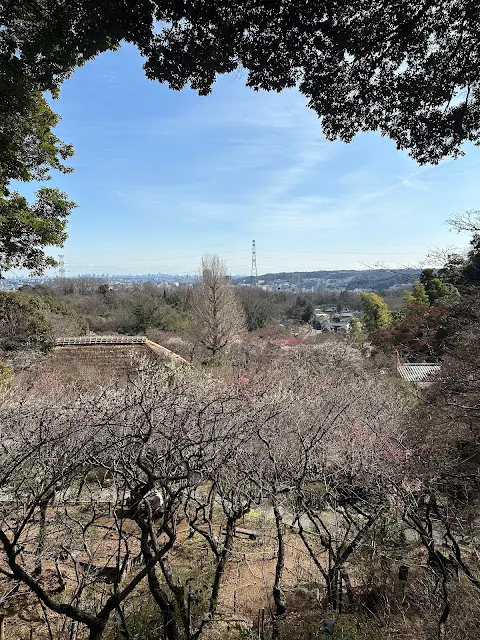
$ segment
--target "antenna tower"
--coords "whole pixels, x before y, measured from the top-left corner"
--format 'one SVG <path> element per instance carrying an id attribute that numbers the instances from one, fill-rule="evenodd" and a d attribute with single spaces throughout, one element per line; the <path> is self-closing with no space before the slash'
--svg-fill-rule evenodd
<path id="1" fill-rule="evenodd" d="M 256 253 L 256 244 L 254 239 L 252 242 L 252 257 L 251 272 L 251 276 L 255 278 L 256 280 L 257 276 L 257 272 Z"/>
<path id="2" fill-rule="evenodd" d="M 64 254 L 59 254 L 58 257 L 58 274 L 60 278 L 65 278 L 65 271 Z"/>

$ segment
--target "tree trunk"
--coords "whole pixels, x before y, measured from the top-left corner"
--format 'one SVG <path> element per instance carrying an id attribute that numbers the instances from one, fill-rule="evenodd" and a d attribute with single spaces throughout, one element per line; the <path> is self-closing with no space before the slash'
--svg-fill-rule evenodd
<path id="1" fill-rule="evenodd" d="M 338 588 L 338 569 L 334 566 L 328 571 L 327 580 L 327 590 L 328 608 L 333 611 L 337 610 L 338 602 L 337 604 Z"/>
<path id="2" fill-rule="evenodd" d="M 217 566 L 212 590 L 210 600 L 209 610 L 212 617 L 213 617 L 217 607 L 220 588 L 228 559 L 230 556 L 233 548 L 234 540 L 234 529 L 236 521 L 234 517 L 228 517 L 225 529 L 226 533 L 222 552 Z"/>
<path id="3" fill-rule="evenodd" d="M 105 629 L 106 623 L 100 626 L 90 627 L 89 632 L 89 640 L 101 640 Z"/>
<path id="4" fill-rule="evenodd" d="M 348 573 L 343 568 L 341 571 L 341 576 L 345 584 L 346 591 L 349 604 L 350 607 L 354 609 L 355 607 L 355 593 L 352 586 Z"/>
<path id="5" fill-rule="evenodd" d="M 277 535 L 277 555 L 275 573 L 275 578 L 273 588 L 274 610 L 272 624 L 273 624 L 272 635 L 272 640 L 279 640 L 280 636 L 280 630 L 278 625 L 279 619 L 285 615 L 286 611 L 285 599 L 281 590 L 280 585 L 283 573 L 285 553 L 283 522 L 281 514 L 275 501 L 274 504 L 274 511 Z"/>
<path id="6" fill-rule="evenodd" d="M 150 592 L 152 596 L 162 612 L 164 618 L 165 640 L 183 640 L 183 635 L 178 622 L 173 603 L 168 598 L 161 586 L 156 574 L 155 567 L 152 567 L 147 575 Z M 151 550 L 145 537 L 142 540 L 142 550 L 145 561 L 148 562 L 153 558 L 153 551 Z"/>
<path id="7" fill-rule="evenodd" d="M 42 572 L 43 553 L 45 544 L 46 534 L 46 517 L 48 502 L 42 502 L 40 505 L 40 514 L 39 531 L 37 540 L 37 544 L 35 554 L 35 559 L 34 576 L 40 576 Z"/>
<path id="8" fill-rule="evenodd" d="M 168 605 L 165 610 L 162 611 L 165 621 L 164 627 L 165 631 L 165 640 L 183 640 L 183 635 L 175 618 L 174 608 Z"/>

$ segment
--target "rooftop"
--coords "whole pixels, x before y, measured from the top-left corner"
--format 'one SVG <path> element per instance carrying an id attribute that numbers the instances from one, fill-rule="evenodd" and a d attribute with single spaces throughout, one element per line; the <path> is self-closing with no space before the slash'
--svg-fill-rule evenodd
<path id="1" fill-rule="evenodd" d="M 441 368 L 441 364 L 436 363 L 421 362 L 423 363 L 406 363 L 400 364 L 397 368 L 399 375 L 404 379 L 420 387 L 426 387 L 433 383 Z"/>
<path id="2" fill-rule="evenodd" d="M 66 337 L 60 337 L 55 340 L 55 346 L 58 347 L 71 346 L 92 345 L 101 344 L 124 345 L 146 344 L 147 340 L 146 336 L 135 336 L 113 335 L 88 335 L 90 336 Z"/>
<path id="3" fill-rule="evenodd" d="M 178 355 L 166 348 L 151 341 L 146 336 L 100 335 L 88 335 L 90 336 L 61 337 L 56 339 L 53 351 L 46 355 L 36 363 L 31 371 L 26 371 L 24 375 L 32 375 L 39 381 L 43 378 L 47 383 L 53 377 L 59 384 L 75 382 L 85 385 L 100 383 L 116 380 L 121 380 L 156 363 L 167 362 L 184 365 L 189 363 Z"/>

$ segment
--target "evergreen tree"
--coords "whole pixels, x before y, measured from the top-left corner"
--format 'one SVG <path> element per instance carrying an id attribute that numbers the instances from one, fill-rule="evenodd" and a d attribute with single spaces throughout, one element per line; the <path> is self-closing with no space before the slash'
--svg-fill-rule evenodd
<path id="1" fill-rule="evenodd" d="M 404 293 L 404 302 L 407 314 L 409 313 L 418 314 L 426 311 L 429 305 L 429 299 L 424 286 L 421 282 L 414 282 L 411 290 Z"/>
<path id="2" fill-rule="evenodd" d="M 442 301 L 453 300 L 459 297 L 458 289 L 452 284 L 443 281 L 433 269 L 424 269 L 420 276 L 420 282 L 423 286 L 430 305 L 434 305 Z"/>
<path id="3" fill-rule="evenodd" d="M 350 338 L 353 344 L 357 345 L 361 344 L 363 338 L 363 334 L 362 327 L 360 320 L 356 317 L 352 317 L 349 322 L 349 332 Z"/>
<path id="4" fill-rule="evenodd" d="M 382 328 L 390 326 L 392 322 L 392 318 L 390 310 L 384 300 L 378 295 L 374 293 L 366 293 L 361 293 L 361 297 L 363 308 L 363 323 L 368 332 L 372 333 Z"/>

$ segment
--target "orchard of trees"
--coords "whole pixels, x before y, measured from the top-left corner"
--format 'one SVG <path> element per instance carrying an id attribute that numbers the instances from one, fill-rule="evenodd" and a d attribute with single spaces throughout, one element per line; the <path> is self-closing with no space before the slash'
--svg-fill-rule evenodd
<path id="1" fill-rule="evenodd" d="M 110 638 L 251 638 L 249 628 L 261 624 L 262 637 L 303 639 L 320 630 L 323 617 L 330 617 L 353 638 L 429 637 L 475 638 L 469 616 L 479 616 L 480 574 L 468 539 L 476 530 L 468 515 L 468 491 L 475 491 L 476 463 L 461 449 L 468 464 L 464 469 L 455 449 L 453 432 L 445 434 L 441 468 L 436 443 L 440 424 L 430 415 L 427 441 L 419 448 L 421 410 L 395 381 L 367 365 L 357 350 L 340 343 L 323 343 L 240 369 L 228 381 L 195 369 L 146 369 L 125 384 L 82 393 L 52 389 L 48 395 L 35 396 L 30 389 L 4 393 L 0 411 L 2 423 L 0 526 L 0 611 L 5 623 L 5 638 Z M 462 467 L 461 486 L 444 487 L 445 477 Z M 456 437 L 469 438 L 458 424 Z"/>
<path id="2" fill-rule="evenodd" d="M 247 638 L 306 640 L 333 624 L 335 636 L 358 640 L 396 638 L 475 639 L 480 616 L 479 509 L 478 391 L 480 300 L 476 277 L 477 239 L 475 233 L 466 256 L 449 256 L 443 269 L 427 269 L 399 303 L 374 293 L 270 294 L 258 288 L 233 287 L 219 256 L 204 256 L 195 287 L 164 289 L 151 284 L 116 291 L 94 279 L 67 279 L 1 296 L 2 348 L 7 355 L 49 350 L 57 332 L 147 331 L 165 329 L 158 338 L 181 335 L 190 346 L 192 364 L 145 363 L 122 378 L 99 377 L 92 386 L 17 376 L 15 366 L 0 369 L 0 627 L 5 638 L 64 640 L 162 639 L 171 640 L 243 640 Z M 309 305 L 344 303 L 364 309 L 346 337 L 321 335 L 294 347 L 271 349 L 263 336 L 278 329 L 279 313 L 306 323 Z M 398 350 L 405 359 L 442 361 L 442 373 L 436 383 L 423 393 L 406 385 L 362 348 L 366 340 L 390 356 Z"/>

